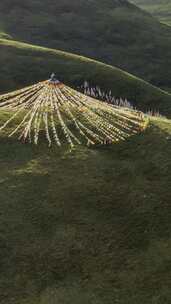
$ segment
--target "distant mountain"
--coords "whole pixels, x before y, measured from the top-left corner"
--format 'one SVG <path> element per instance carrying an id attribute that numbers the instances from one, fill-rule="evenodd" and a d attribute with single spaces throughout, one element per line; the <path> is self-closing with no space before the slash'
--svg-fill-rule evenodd
<path id="1" fill-rule="evenodd" d="M 160 20 L 160 21 L 169 25 L 171 25 L 171 1 L 169 0 L 131 0 L 131 2 L 137 5 L 146 10 L 152 14 Z"/>
<path id="2" fill-rule="evenodd" d="M 43 0 L 31 0 L 27 1 L 19 0 L 1 0 L 0 5 L 0 17 L 2 30 L 12 36 L 15 40 L 19 40 L 75 53 L 90 57 L 121 68 L 161 87 L 171 87 L 171 59 L 170 55 L 171 41 L 171 28 L 161 24 L 154 18 L 134 5 L 125 0 Z"/>
<path id="3" fill-rule="evenodd" d="M 171 114 L 171 95 L 128 73 L 115 67 L 101 63 L 97 61 L 68 53 L 27 44 L 16 42 L 16 41 L 0 39 L 0 89 L 1 93 L 7 91 L 39 81 L 47 79 L 51 72 L 55 71 L 60 80 L 75 87 L 83 83 L 84 80 L 88 80 L 92 85 L 99 85 L 104 90 L 108 92 L 111 88 L 113 96 L 120 97 L 125 97 L 140 109 L 150 109 L 148 108 L 158 109 L 165 114 Z"/>

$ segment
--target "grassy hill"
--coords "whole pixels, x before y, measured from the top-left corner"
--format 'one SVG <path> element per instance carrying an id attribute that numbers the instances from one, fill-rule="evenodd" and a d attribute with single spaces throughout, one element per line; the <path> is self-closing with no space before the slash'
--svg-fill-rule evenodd
<path id="1" fill-rule="evenodd" d="M 133 137 L 127 141 L 107 148 L 91 149 L 84 147 L 77 148 L 70 153 L 66 150 L 48 149 L 44 143 L 35 148 L 31 145 L 23 145 L 14 139 L 8 139 L 5 132 L 0 134 L 0 255 L 1 259 L 0 270 L 0 304 L 52 304 L 56 303 L 73 304 L 114 304 L 145 304 L 149 303 L 162 304 L 169 304 L 171 299 L 170 286 L 170 267 L 171 245 L 170 239 L 171 223 L 170 201 L 171 191 L 171 123 L 166 120 L 156 119 L 151 121 L 145 133 Z M 1 111 L 0 118 L 2 124 L 5 119 Z"/>
<path id="2" fill-rule="evenodd" d="M 127 1 L 125 0 L 93 0 L 89 1 L 81 0 L 76 0 L 72 1 L 68 0 L 46 0 L 38 1 L 32 0 L 28 1 L 18 0 L 1 0 L 0 5 L 0 13 L 1 27 L 16 40 L 18 40 L 84 55 L 118 67 L 138 76 L 160 87 L 171 87 L 171 62 L 170 58 L 171 36 L 171 29 L 161 24 L 157 20 Z"/>
<path id="3" fill-rule="evenodd" d="M 166 25 L 171 25 L 171 4 L 170 0 L 131 0 L 131 2 L 139 6 L 145 10 L 146 10 L 152 14 L 156 17 L 163 23 L 168 24 Z"/>
<path id="4" fill-rule="evenodd" d="M 171 266 L 171 207 L 170 203 L 171 191 L 171 120 L 159 118 L 150 119 L 147 129 L 142 133 L 134 136 L 123 142 L 106 147 L 90 148 L 80 146 L 70 151 L 66 148 L 47 147 L 47 143 L 43 142 L 36 146 L 21 143 L 15 138 L 10 138 L 6 135 L 17 126 L 18 117 L 0 133 L 0 304 L 170 304 L 171 296 L 170 286 Z M 114 96 L 126 97 L 140 109 L 158 108 L 161 113 L 171 116 L 171 94 L 161 90 L 137 77 L 121 69 L 125 69 L 161 86 L 171 88 L 170 60 L 171 32 L 168 26 L 162 25 L 145 13 L 124 0 L 72 0 L 33 0 L 28 1 L 14 0 L 1 0 L 0 8 L 0 93 L 10 91 L 48 78 L 51 73 L 55 71 L 60 81 L 77 88 L 86 78 L 92 85 L 96 84 L 106 91 L 111 89 Z M 85 57 L 62 51 L 61 49 L 104 60 L 106 64 Z M 0 110 L 0 127 L 11 113 Z M 49 47 L 50 48 L 35 46 L 36 42 Z M 30 44 L 19 42 L 17 40 L 27 40 Z"/>
<path id="5" fill-rule="evenodd" d="M 0 89 L 1 93 L 7 91 L 16 89 L 16 87 L 21 87 L 38 81 L 47 79 L 52 71 L 55 71 L 60 80 L 75 87 L 81 84 L 86 79 L 92 84 L 97 84 L 106 91 L 112 89 L 113 96 L 126 97 L 140 109 L 147 109 L 151 108 L 156 109 L 160 109 L 161 113 L 168 114 L 171 112 L 171 95 L 161 90 L 138 78 L 119 69 L 81 56 L 77 56 L 72 54 L 55 50 L 17 42 L 10 40 L 0 39 L 0 74 L 1 78 L 0 85 Z"/>
<path id="6" fill-rule="evenodd" d="M 0 32 L 0 39 L 11 39 L 11 37 L 7 34 L 1 31 Z"/>

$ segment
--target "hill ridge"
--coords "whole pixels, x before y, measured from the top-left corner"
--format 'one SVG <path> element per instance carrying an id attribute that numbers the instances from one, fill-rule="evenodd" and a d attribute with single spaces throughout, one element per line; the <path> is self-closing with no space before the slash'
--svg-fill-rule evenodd
<path id="1" fill-rule="evenodd" d="M 87 57 L 94 58 L 111 65 L 117 66 L 154 84 L 161 87 L 171 87 L 170 80 L 171 63 L 170 59 L 171 29 L 161 24 L 154 18 L 134 5 L 126 1 L 93 1 L 94 9 L 92 6 L 92 1 L 88 2 L 84 0 L 76 0 L 72 1 L 68 0 L 63 0 L 53 1 L 53 6 L 51 0 L 34 1 L 32 0 L 25 2 L 18 0 L 2 0 L 0 4 L 0 16 L 3 29 L 16 40 L 37 44 L 74 53 L 78 53 Z"/>
<path id="2" fill-rule="evenodd" d="M 160 89 L 135 76 L 115 67 L 82 56 L 43 47 L 36 46 L 21 42 L 3 39 L 0 39 L 0 43 L 1 47 L 0 51 L 1 55 L 0 60 L 1 67 L 0 71 L 1 79 L 0 87 L 1 93 L 21 87 L 47 78 L 47 74 L 49 74 L 55 70 L 56 73 L 59 80 L 66 82 L 67 84 L 76 86 L 82 84 L 84 80 L 86 80 L 93 84 L 98 85 L 103 89 L 112 91 L 113 96 L 125 97 L 135 105 L 141 109 L 147 109 L 152 108 L 155 110 L 160 110 L 165 114 L 169 112 L 171 96 L 171 94 Z"/>

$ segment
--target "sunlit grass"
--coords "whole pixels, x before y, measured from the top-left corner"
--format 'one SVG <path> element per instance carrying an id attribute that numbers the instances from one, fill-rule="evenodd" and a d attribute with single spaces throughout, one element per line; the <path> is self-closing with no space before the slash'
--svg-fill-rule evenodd
<path id="1" fill-rule="evenodd" d="M 3 76 L 0 83 L 1 92 L 13 90 L 17 87 L 22 87 L 39 81 L 47 78 L 47 77 L 51 72 L 56 71 L 59 79 L 76 88 L 77 86 L 82 84 L 85 79 L 91 84 L 99 85 L 103 90 L 107 91 L 111 90 L 113 96 L 125 97 L 138 108 L 144 110 L 151 108 L 155 110 L 160 110 L 165 114 L 170 112 L 170 107 L 171 95 L 168 93 L 126 72 L 114 67 L 83 57 L 64 52 L 18 42 L 10 40 L 0 39 L 1 51 L 0 63 Z"/>

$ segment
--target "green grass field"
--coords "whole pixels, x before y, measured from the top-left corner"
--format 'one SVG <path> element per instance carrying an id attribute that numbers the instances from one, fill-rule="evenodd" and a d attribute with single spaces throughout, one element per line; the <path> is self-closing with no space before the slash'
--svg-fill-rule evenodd
<path id="1" fill-rule="evenodd" d="M 8 135 L 21 121 L 25 112 L 21 112 L 7 127 L 0 131 L 0 304 L 170 304 L 171 300 L 170 278 L 171 272 L 171 120 L 164 118 L 147 118 L 149 123 L 144 131 L 116 144 L 88 147 L 83 145 L 77 146 L 73 149 L 64 144 L 59 149 L 54 143 L 50 149 L 46 140 L 41 140 L 38 146 L 21 143 L 16 136 L 9 138 Z M 139 109 L 144 110 L 153 109 L 170 118 L 171 114 L 171 65 L 170 56 L 171 34 L 170 27 L 162 24 L 145 12 L 124 0 L 69 0 L 47 1 L 0 0 L 0 94 L 14 90 L 47 79 L 54 71 L 59 80 L 76 89 L 86 80 L 92 85 L 98 85 L 105 91 L 111 90 L 115 97 L 125 97 Z M 0 128 L 11 116 L 11 112 L 0 109 Z M 169 94 L 146 81 L 168 89 Z M 23 40 L 29 43 L 18 42 Z M 47 46 L 41 47 L 34 44 Z M 72 53 L 85 55 L 79 56 Z"/>
<path id="2" fill-rule="evenodd" d="M 123 69 L 160 87 L 167 87 L 171 88 L 171 62 L 170 58 L 171 38 L 171 29 L 134 5 L 125 0 L 93 0 L 89 1 L 81 0 L 60 0 L 56 1 L 48 0 L 37 1 L 33 0 L 26 1 L 20 0 L 0 0 L 0 28 L 5 32 L 12 36 L 14 40 L 22 41 L 33 44 L 40 45 L 77 54 L 86 56 Z"/>
<path id="3" fill-rule="evenodd" d="M 143 9 L 146 10 L 152 14 L 156 17 L 163 23 L 168 24 L 166 25 L 171 25 L 171 4 L 170 0 L 131 0 L 131 2 L 139 6 Z"/>
<path id="4" fill-rule="evenodd" d="M 81 304 L 111 304 L 115 303 L 124 304 L 169 304 L 171 299 L 170 286 L 170 267 L 171 245 L 170 239 L 171 217 L 170 207 L 171 187 L 171 121 L 153 118 L 145 132 L 126 141 L 107 148 L 103 147 L 90 149 L 82 146 L 77 148 L 71 152 L 64 148 L 60 150 L 54 147 L 49 149 L 44 142 L 37 147 L 30 145 L 24 145 L 14 139 L 7 138 L 6 131 L 0 134 L 0 254 L 1 258 L 0 271 L 0 304 Z M 6 120 L 6 115 L 1 113 L 1 123 Z"/>
<path id="5" fill-rule="evenodd" d="M 0 31 L 0 39 L 10 39 L 11 37 L 7 34 L 2 31 Z"/>
<path id="6" fill-rule="evenodd" d="M 103 89 L 107 91 L 112 90 L 113 96 L 120 97 L 125 97 L 140 109 L 146 110 L 150 108 L 158 110 L 159 109 L 163 114 L 170 115 L 171 111 L 171 94 L 167 93 L 136 77 L 115 67 L 110 66 L 87 58 L 82 56 L 79 56 L 68 53 L 36 46 L 17 42 L 10 40 L 0 39 L 0 55 L 0 77 L 1 75 L 0 88 L 1 94 L 15 89 L 18 87 L 26 86 L 39 81 L 47 79 L 52 72 L 55 71 L 60 80 L 72 86 L 76 87 L 83 83 L 86 79 L 93 85 L 97 84 Z"/>

